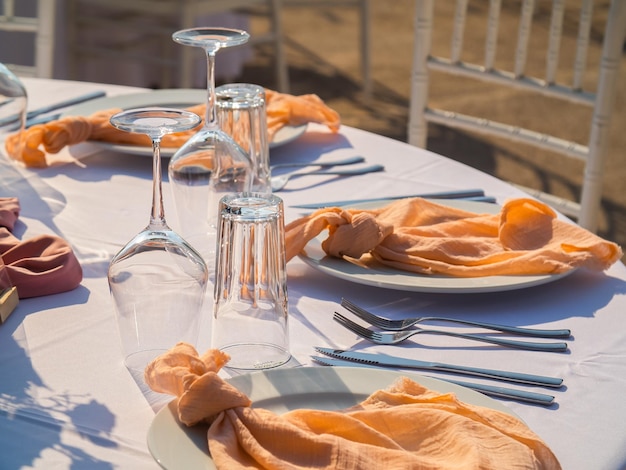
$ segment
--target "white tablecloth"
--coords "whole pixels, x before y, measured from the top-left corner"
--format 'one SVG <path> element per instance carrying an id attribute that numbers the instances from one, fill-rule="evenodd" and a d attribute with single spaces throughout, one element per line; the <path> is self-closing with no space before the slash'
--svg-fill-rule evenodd
<path id="1" fill-rule="evenodd" d="M 72 292 L 22 301 L 0 332 L 0 468 L 158 469 L 147 449 L 146 432 L 163 401 L 137 385 L 122 364 L 105 272 L 111 257 L 147 223 L 150 209 L 151 161 L 146 157 L 115 154 L 88 143 L 72 150 L 81 162 L 39 170 L 22 169 L 0 156 L 0 196 L 19 196 L 23 208 L 15 234 L 23 239 L 41 233 L 57 233 L 71 242 L 85 269 L 82 285 Z M 617 469 L 626 466 L 626 406 L 622 397 L 626 388 L 626 269 L 620 262 L 603 274 L 580 271 L 554 283 L 522 290 L 487 294 L 423 294 L 364 286 L 324 275 L 296 259 L 288 264 L 290 327 L 294 360 L 310 366 L 314 346 L 360 349 L 487 368 L 504 369 L 565 378 L 565 387 L 556 391 L 533 389 L 555 394 L 557 403 L 548 408 L 509 401 L 507 405 L 547 442 L 566 469 Z M 287 222 L 303 214 L 291 204 L 328 200 L 395 195 L 464 188 L 482 188 L 500 201 L 521 194 L 506 183 L 438 155 L 353 128 L 343 127 L 337 136 L 318 126 L 310 126 L 309 131 L 296 141 L 272 150 L 272 163 L 362 155 L 371 163 L 384 163 L 385 172 L 351 178 L 309 177 L 294 179 L 280 195 L 285 201 Z M 331 320 L 342 296 L 395 314 L 424 313 L 550 328 L 571 328 L 573 335 L 568 353 L 540 353 L 489 347 L 450 338 L 426 338 L 394 347 L 373 346 L 361 341 Z M 100 85 L 27 79 L 31 108 L 104 87 Z M 164 187 L 166 213 L 175 226 L 167 181 Z M 208 348 L 209 324 L 208 319 L 198 349 Z M 111 95 L 134 91 L 129 88 L 106 86 Z"/>

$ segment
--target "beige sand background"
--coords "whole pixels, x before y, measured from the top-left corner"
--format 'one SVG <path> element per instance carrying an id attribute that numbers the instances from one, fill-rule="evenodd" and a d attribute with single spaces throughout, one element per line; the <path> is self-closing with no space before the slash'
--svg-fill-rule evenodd
<path id="1" fill-rule="evenodd" d="M 359 17 L 355 8 L 287 6 L 283 12 L 292 94 L 316 93 L 341 114 L 343 123 L 404 141 L 406 136 L 413 44 L 414 0 L 372 0 L 371 57 L 374 91 L 370 100 L 363 96 L 360 85 Z M 569 161 L 556 155 L 517 144 L 511 144 L 431 126 L 429 130 L 428 148 L 503 179 L 542 189 L 550 188 L 562 195 L 579 194 L 583 163 Z M 476 83 L 461 87 L 457 79 L 438 75 L 431 83 L 432 106 L 449 107 L 461 112 L 485 112 L 487 117 L 586 143 L 591 111 L 578 106 Z M 600 234 L 626 247 L 626 158 L 626 54 L 620 64 L 620 76 L 609 140 L 609 152 L 603 199 Z M 528 61 L 528 73 L 545 74 L 544 42 L 549 23 L 549 1 L 538 1 Z M 512 62 L 517 30 L 516 15 L 521 1 L 503 1 L 497 65 L 503 68 Z M 568 2 L 564 23 L 565 35 L 562 41 L 559 80 L 570 80 L 575 47 L 576 23 L 579 14 L 575 2 Z M 471 0 L 466 38 L 468 53 L 463 56 L 464 60 L 481 60 L 484 48 L 478 17 L 488 8 L 488 0 Z M 272 48 L 262 48 L 238 79 L 275 87 Z M 447 51 L 454 4 L 451 0 L 436 0 L 434 51 Z M 599 62 L 603 25 L 608 9 L 608 1 L 596 1 L 588 63 L 595 70 Z M 266 19 L 253 16 L 251 31 L 254 36 L 266 28 Z M 585 87 L 594 90 L 597 73 L 590 73 L 585 79 Z"/>

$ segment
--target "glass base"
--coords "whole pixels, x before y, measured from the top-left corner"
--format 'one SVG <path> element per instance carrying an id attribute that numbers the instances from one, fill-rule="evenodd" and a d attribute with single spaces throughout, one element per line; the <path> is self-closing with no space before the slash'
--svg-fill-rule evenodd
<path id="1" fill-rule="evenodd" d="M 125 366 L 132 372 L 139 373 L 143 376 L 146 366 L 157 357 L 167 352 L 167 349 L 150 349 L 140 351 L 127 355 L 124 361 Z"/>
<path id="2" fill-rule="evenodd" d="M 263 343 L 241 343 L 221 347 L 220 350 L 228 354 L 231 359 L 225 366 L 225 368 L 241 370 L 264 370 L 279 367 L 287 363 L 291 358 L 290 352 L 283 348 L 275 345 Z"/>

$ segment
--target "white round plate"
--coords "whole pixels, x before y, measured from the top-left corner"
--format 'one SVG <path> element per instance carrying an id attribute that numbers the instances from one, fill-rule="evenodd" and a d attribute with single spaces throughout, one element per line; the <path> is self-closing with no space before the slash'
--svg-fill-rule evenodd
<path id="1" fill-rule="evenodd" d="M 504 405 L 484 395 L 457 385 L 412 373 L 361 367 L 304 367 L 300 368 L 277 369 L 243 375 L 227 380 L 251 399 L 254 407 L 267 409 L 279 414 L 296 409 L 312 409 L 335 410 L 350 407 L 359 403 L 377 390 L 386 388 L 398 377 L 407 376 L 429 389 L 444 393 L 452 392 L 464 402 L 497 410 L 516 416 Z M 188 428 L 177 419 L 175 399 L 157 413 L 148 431 L 147 440 L 149 450 L 161 467 L 167 470 L 181 469 L 192 470 L 216 469 L 209 455 L 205 424 Z"/>
<path id="2" fill-rule="evenodd" d="M 133 108 L 157 106 L 180 108 L 184 108 L 205 102 L 206 98 L 206 91 L 198 89 L 166 89 L 109 97 L 105 97 L 79 104 L 63 112 L 60 117 L 73 116 L 88 116 L 98 111 L 113 108 L 129 109 Z M 306 131 L 307 125 L 295 126 L 297 127 L 287 126 L 279 130 L 270 144 L 270 148 L 281 146 L 298 138 Z M 92 143 L 107 149 L 121 153 L 144 156 L 152 156 L 152 149 L 148 146 L 121 145 L 97 141 Z M 164 147 L 161 150 L 161 157 L 171 157 L 177 149 Z"/>
<path id="3" fill-rule="evenodd" d="M 366 266 L 353 263 L 343 259 L 327 256 L 321 245 L 327 236 L 325 231 L 307 244 L 303 253 L 298 256 L 308 265 L 324 273 L 338 278 L 365 285 L 398 290 L 428 293 L 486 293 L 521 289 L 553 282 L 566 276 L 572 272 L 550 275 L 521 275 L 493 276 L 466 278 L 438 275 L 423 275 L 399 270 L 376 263 Z M 501 209 L 498 205 L 484 202 L 457 200 L 436 200 L 437 203 L 477 213 L 496 213 Z M 384 201 L 373 204 L 355 204 L 350 207 L 363 209 L 379 207 L 393 201 Z"/>

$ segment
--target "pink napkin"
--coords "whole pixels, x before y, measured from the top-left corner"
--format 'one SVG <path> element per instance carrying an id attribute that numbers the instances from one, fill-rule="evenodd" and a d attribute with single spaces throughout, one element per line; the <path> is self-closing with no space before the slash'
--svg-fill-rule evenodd
<path id="1" fill-rule="evenodd" d="M 20 208 L 18 198 L 0 198 L 0 254 L 12 283 L 17 289 L 20 298 L 36 297 L 68 291 L 78 286 L 82 280 L 82 269 L 69 244 L 60 237 L 52 235 L 41 235 L 21 242 L 13 235 L 12 231 L 19 216 Z"/>

